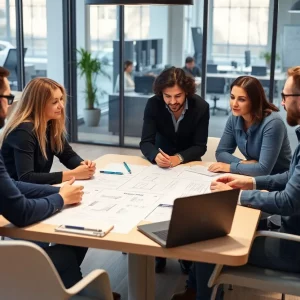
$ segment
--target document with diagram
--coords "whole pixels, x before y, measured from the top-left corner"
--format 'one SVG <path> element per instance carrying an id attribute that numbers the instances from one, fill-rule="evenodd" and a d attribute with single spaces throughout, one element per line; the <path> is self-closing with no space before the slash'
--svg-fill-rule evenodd
<path id="1" fill-rule="evenodd" d="M 113 172 L 123 173 L 123 175 L 108 174 L 104 174 L 97 170 L 95 176 L 90 180 L 85 180 L 77 181 L 73 184 L 80 184 L 84 186 L 84 194 L 82 202 L 78 205 L 65 208 L 60 212 L 42 222 L 55 225 L 71 225 L 76 224 L 76 220 L 80 220 L 80 224 L 88 223 L 100 221 L 115 225 L 114 226 L 113 232 L 122 233 L 127 233 L 141 221 L 147 219 L 152 221 L 165 220 L 170 219 L 173 203 L 176 198 L 206 193 L 210 193 L 210 182 L 216 178 L 192 171 L 188 170 L 194 167 L 179 166 L 171 169 L 163 169 L 155 165 L 147 166 L 128 164 L 131 174 L 127 170 L 122 163 L 113 163 L 100 170 L 105 170 Z"/>

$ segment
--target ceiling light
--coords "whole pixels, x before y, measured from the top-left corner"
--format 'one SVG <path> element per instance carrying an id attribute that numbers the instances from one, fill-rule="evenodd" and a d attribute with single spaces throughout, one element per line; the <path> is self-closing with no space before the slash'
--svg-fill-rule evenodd
<path id="1" fill-rule="evenodd" d="M 152 4 L 157 5 L 193 5 L 193 0 L 85 0 L 85 4 L 90 5 L 148 5 Z"/>

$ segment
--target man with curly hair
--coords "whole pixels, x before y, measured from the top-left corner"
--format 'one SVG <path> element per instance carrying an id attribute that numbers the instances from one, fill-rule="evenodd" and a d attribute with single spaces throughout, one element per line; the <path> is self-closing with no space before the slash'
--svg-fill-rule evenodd
<path id="1" fill-rule="evenodd" d="M 196 90 L 195 80 L 190 76 L 185 73 L 183 69 L 172 67 L 163 71 L 156 79 L 153 87 L 155 95 L 148 100 L 144 113 L 144 120 L 140 148 L 145 157 L 152 163 L 156 163 L 159 167 L 166 168 L 175 167 L 180 164 L 198 160 L 198 162 L 207 150 L 207 144 L 209 120 L 209 106 L 207 102 L 199 96 L 195 94 Z M 156 272 L 159 273 L 163 271 L 166 265 L 166 258 L 156 258 Z M 187 273 L 189 269 L 190 262 L 180 261 L 182 272 Z"/>
<path id="2" fill-rule="evenodd" d="M 207 102 L 199 96 L 195 94 L 196 88 L 194 79 L 189 76 L 180 68 L 171 67 L 160 74 L 156 79 L 153 87 L 155 95 L 148 100 L 144 113 L 144 120 L 140 148 L 145 157 L 152 163 L 156 163 L 160 167 L 165 168 L 174 167 L 182 163 L 186 163 L 190 161 L 200 160 L 205 153 L 207 148 L 207 143 L 209 120 L 209 106 Z M 159 149 L 163 150 L 160 153 Z"/>

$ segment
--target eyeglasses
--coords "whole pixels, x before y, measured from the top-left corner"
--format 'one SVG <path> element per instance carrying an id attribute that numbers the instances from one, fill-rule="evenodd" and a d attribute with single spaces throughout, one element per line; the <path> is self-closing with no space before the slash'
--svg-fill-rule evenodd
<path id="1" fill-rule="evenodd" d="M 15 97 L 16 96 L 11 94 L 9 95 L 0 95 L 0 98 L 6 98 L 8 102 L 8 105 L 11 105 L 13 102 Z"/>
<path id="2" fill-rule="evenodd" d="M 300 94 L 284 94 L 282 91 L 281 96 L 284 103 L 286 101 L 286 97 L 296 96 L 300 96 Z"/>

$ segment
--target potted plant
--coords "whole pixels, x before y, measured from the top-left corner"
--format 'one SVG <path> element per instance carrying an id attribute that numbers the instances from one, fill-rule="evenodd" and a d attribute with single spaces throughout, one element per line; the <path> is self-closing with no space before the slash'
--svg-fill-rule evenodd
<path id="1" fill-rule="evenodd" d="M 89 126 L 99 126 L 101 112 L 100 108 L 96 108 L 99 104 L 97 97 L 97 91 L 102 95 L 106 93 L 97 87 L 96 82 L 98 75 L 102 74 L 110 79 L 110 76 L 104 71 L 103 66 L 104 64 L 97 58 L 92 57 L 91 52 L 82 48 L 77 51 L 79 55 L 79 58 L 77 62 L 77 66 L 80 72 L 80 77 L 84 77 L 85 83 L 85 88 L 84 92 L 85 96 L 86 107 L 83 112 L 84 116 L 84 122 Z"/>
<path id="2" fill-rule="evenodd" d="M 260 56 L 260 58 L 266 59 L 265 60 L 266 65 L 269 69 L 270 67 L 271 57 L 271 53 L 269 52 L 262 52 Z M 276 61 L 279 61 L 280 59 L 279 55 L 276 52 Z"/>

